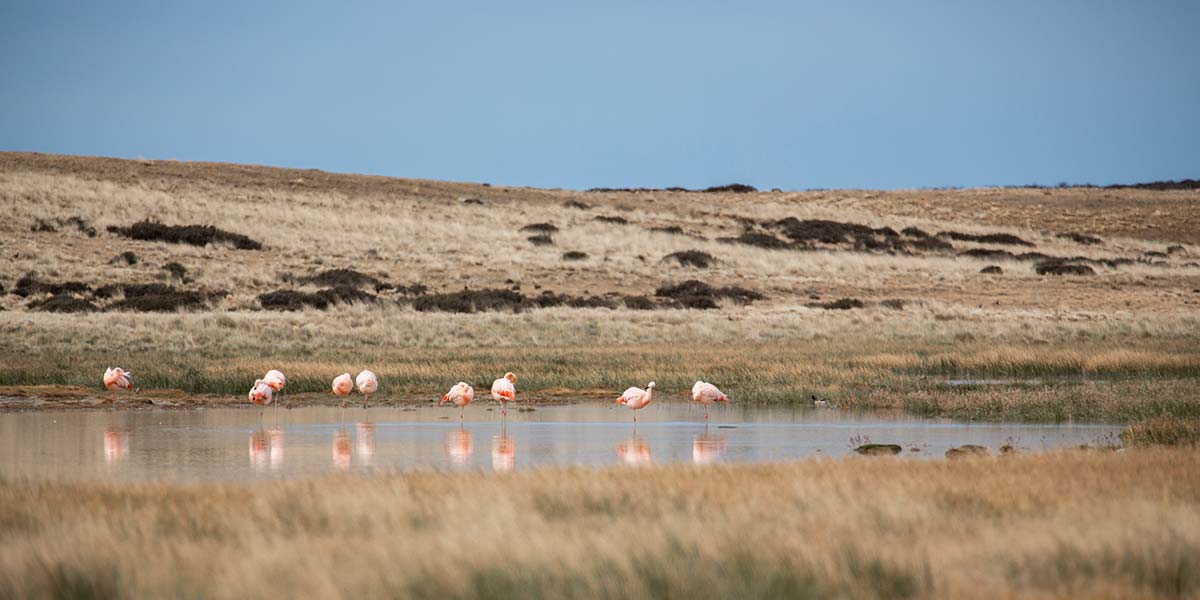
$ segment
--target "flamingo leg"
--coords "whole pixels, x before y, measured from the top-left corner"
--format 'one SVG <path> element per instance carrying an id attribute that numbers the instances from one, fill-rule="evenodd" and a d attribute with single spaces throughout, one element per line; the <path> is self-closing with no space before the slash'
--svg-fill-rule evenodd
<path id="1" fill-rule="evenodd" d="M 368 408 L 369 400 L 369 394 L 364 394 L 364 401 L 363 408 L 366 409 Z"/>
<path id="2" fill-rule="evenodd" d="M 463 407 L 460 407 L 460 423 L 464 420 L 465 412 L 465 406 L 461 406 Z"/>

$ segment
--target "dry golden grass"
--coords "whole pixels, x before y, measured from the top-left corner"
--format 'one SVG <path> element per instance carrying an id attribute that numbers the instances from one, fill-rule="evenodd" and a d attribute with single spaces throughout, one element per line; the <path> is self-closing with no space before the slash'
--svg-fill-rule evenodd
<path id="1" fill-rule="evenodd" d="M 833 191 L 753 194 L 601 193 L 499 187 L 246 166 L 0 153 L 0 205 L 8 216 L 0 225 L 0 286 L 32 270 L 45 280 L 102 283 L 164 281 L 163 263 L 181 262 L 200 286 L 232 291 L 211 313 L 46 315 L 27 310 L 28 299 L 0 294 L 0 385 L 95 385 L 95 372 L 117 362 L 138 373 L 143 386 L 238 396 L 265 367 L 285 368 L 296 392 L 320 392 L 336 373 L 372 365 L 395 398 L 419 397 L 461 378 L 483 382 L 511 368 L 523 372 L 523 389 L 617 389 L 656 378 L 665 396 L 686 389 L 694 378 L 716 379 L 745 401 L 799 402 L 816 392 L 849 407 L 900 407 L 925 413 L 1038 419 L 1117 418 L 1193 413 L 1185 393 L 1200 364 L 1200 268 L 1186 266 L 1195 247 L 1165 259 L 1171 266 L 1126 265 L 1087 277 L 1041 277 L 1026 263 L 1006 264 L 1002 277 L 977 273 L 985 261 L 928 255 L 895 256 L 847 251 L 807 252 L 769 250 L 714 241 L 742 231 L 738 219 L 818 218 L 900 228 L 1015 233 L 1051 255 L 1131 258 L 1187 237 L 1192 217 L 1180 211 L 1200 193 L 1096 190 Z M 467 315 L 417 312 L 391 303 L 284 314 L 260 311 L 257 294 L 288 285 L 283 278 L 350 266 L 396 284 L 424 283 L 436 291 L 519 285 L 524 292 L 651 294 L 656 286 L 689 278 L 762 290 L 770 300 L 713 311 L 565 309 Z M 102 231 L 149 217 L 173 224 L 210 223 L 266 242 L 263 252 L 132 241 Z M 1055 386 L 950 390 L 938 386 L 948 378 L 1049 379 Z M 73 231 L 30 233 L 37 220 L 80 216 L 103 232 L 94 239 Z M 719 259 L 710 269 L 685 268 L 659 261 L 664 254 L 689 248 L 708 251 Z M 533 247 L 518 226 L 547 221 L 559 226 L 554 247 Z M 816 298 L 863 297 L 868 308 L 842 312 L 804 307 Z M 1063 230 L 1105 234 L 1104 246 L 1082 246 L 1055 236 Z M 138 265 L 109 265 L 109 259 L 127 249 L 143 258 Z M 1116 222 L 1129 219 L 1155 224 L 1154 229 L 1132 231 Z M 647 231 L 672 224 L 703 238 Z M 598 215 L 622 215 L 632 223 L 624 226 L 594 221 Z M 589 253 L 582 262 L 562 262 L 565 249 Z M 878 301 L 905 299 L 903 310 L 884 309 Z M 1089 388 L 1078 382 L 1098 379 L 1114 384 Z M 1056 220 L 1051 209 L 1073 207 Z"/>
<path id="2" fill-rule="evenodd" d="M 123 485 L 8 482 L 0 488 L 0 597 L 512 597 L 939 597 L 943 598 L 1072 597 L 1112 598 L 1197 597 L 1200 586 L 1200 454 L 1180 451 L 1136 451 L 1123 453 L 1081 452 L 936 462 L 867 458 L 774 465 L 630 470 L 544 470 L 507 476 L 414 474 L 365 480 L 349 478 L 248 485 Z"/>
<path id="3" fill-rule="evenodd" d="M 797 306 L 816 294 L 827 300 L 850 295 L 872 301 L 895 298 L 1006 311 L 1033 310 L 1044 316 L 1118 310 L 1174 314 L 1199 308 L 1200 267 L 1185 267 L 1200 251 L 1165 258 L 1172 268 L 1137 265 L 1100 269 L 1096 277 L 1046 277 L 1035 275 L 1031 264 L 1000 261 L 1007 273 L 998 277 L 977 273 L 989 261 L 945 256 L 893 256 L 845 251 L 807 252 L 769 250 L 714 241 L 742 232 L 738 219 L 818 218 L 900 228 L 911 225 L 930 231 L 1011 232 L 1037 243 L 1037 250 L 1051 255 L 1136 258 L 1187 236 L 1194 218 L 1185 210 L 1200 193 L 1084 190 L 982 190 L 897 192 L 842 191 L 750 194 L 649 193 L 601 193 L 497 187 L 221 164 L 138 161 L 0 153 L 0 205 L 9 217 L 0 224 L 0 238 L 7 250 L 0 258 L 0 280 L 10 283 L 29 270 L 55 280 L 152 282 L 166 278 L 160 267 L 170 260 L 185 265 L 201 285 L 233 291 L 222 308 L 244 310 L 257 308 L 256 295 L 283 286 L 283 274 L 308 275 L 331 267 L 353 267 L 397 283 L 423 282 L 435 291 L 507 286 L 510 279 L 528 293 L 543 289 L 576 294 L 609 292 L 650 293 L 661 284 L 690 278 L 762 289 L 774 305 Z M 263 252 L 130 241 L 104 233 L 93 239 L 73 232 L 29 234 L 37 220 L 80 216 L 100 229 L 152 217 L 171 224 L 209 224 L 249 235 L 267 244 Z M 1065 229 L 1105 233 L 1114 213 L 1122 219 L 1175 225 L 1178 229 L 1129 232 L 1116 227 L 1104 246 L 1082 246 L 1054 236 Z M 660 262 L 667 253 L 691 249 L 707 251 L 720 260 L 713 268 L 697 269 Z M 554 247 L 534 247 L 517 228 L 538 221 L 559 226 Z M 1050 212 L 1033 198 L 1074 198 L 1073 221 L 1047 221 Z M 109 259 L 123 250 L 134 250 L 144 261 L 135 266 L 108 266 Z M 708 239 L 647 231 L 671 224 Z M 560 256 L 567 250 L 586 251 L 589 259 L 565 263 Z M 595 222 L 600 215 L 623 215 L 630 226 Z M 25 301 L 7 297 L 0 306 L 20 310 Z M 564 206 L 570 200 L 591 205 L 585 210 Z M 465 198 L 483 198 L 484 205 L 463 203 Z"/>

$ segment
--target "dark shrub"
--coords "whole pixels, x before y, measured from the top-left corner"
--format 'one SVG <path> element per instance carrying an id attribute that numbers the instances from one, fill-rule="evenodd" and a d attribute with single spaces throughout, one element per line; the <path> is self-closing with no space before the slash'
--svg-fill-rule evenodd
<path id="1" fill-rule="evenodd" d="M 554 245 L 554 240 L 550 235 L 544 234 L 538 234 L 527 238 L 528 241 L 537 246 Z"/>
<path id="2" fill-rule="evenodd" d="M 115 265 L 124 264 L 132 266 L 140 262 L 139 258 L 133 251 L 126 251 L 112 258 L 109 262 Z"/>
<path id="3" fill-rule="evenodd" d="M 663 257 L 662 261 L 676 260 L 682 266 L 692 266 L 698 268 L 707 268 L 717 261 L 715 258 L 706 252 L 697 250 L 689 250 L 671 253 Z"/>
<path id="4" fill-rule="evenodd" d="M 182 281 L 187 280 L 187 268 L 177 262 L 170 262 L 163 266 L 163 270 L 167 271 L 171 276 Z"/>
<path id="5" fill-rule="evenodd" d="M 989 265 L 980 270 L 980 274 L 1002 274 L 1004 270 L 1000 267 L 995 265 Z"/>
<path id="6" fill-rule="evenodd" d="M 947 237 L 953 240 L 1005 245 L 1015 245 L 1031 247 L 1035 245 L 1014 235 L 1005 233 L 985 234 L 973 234 L 951 231 L 945 231 L 938 234 L 941 237 Z"/>
<path id="7" fill-rule="evenodd" d="M 302 283 L 324 286 L 370 287 L 378 288 L 384 284 L 377 278 L 352 269 L 339 268 L 327 270 L 318 274 L 298 279 Z"/>
<path id="8" fill-rule="evenodd" d="M 1101 238 L 1074 232 L 1058 233 L 1055 237 L 1062 239 L 1068 239 L 1083 245 L 1102 245 L 1103 241 Z"/>
<path id="9" fill-rule="evenodd" d="M 528 224 L 520 228 L 519 231 L 526 232 L 536 232 L 548 234 L 559 231 L 558 227 L 550 223 L 546 223 L 538 223 Z"/>
<path id="10" fill-rule="evenodd" d="M 563 253 L 562 260 L 567 261 L 576 261 L 588 259 L 588 255 L 586 253 L 579 251 L 570 251 Z"/>
<path id="11" fill-rule="evenodd" d="M 438 311 L 467 313 L 506 310 L 518 311 L 533 306 L 533 302 L 520 293 L 511 290 L 501 289 L 485 289 L 483 290 L 465 290 L 458 292 L 442 294 L 430 294 L 416 298 L 413 302 L 414 309 L 422 312 L 431 311 Z"/>
<path id="12" fill-rule="evenodd" d="M 1035 266 L 1036 273 L 1040 275 L 1094 275 L 1095 271 L 1089 266 L 1062 262 L 1047 261 L 1039 263 Z"/>
<path id="13" fill-rule="evenodd" d="M 249 250 L 261 250 L 262 244 L 244 235 L 219 229 L 213 226 L 199 225 L 171 226 L 147 219 L 127 227 L 109 226 L 107 231 L 136 240 L 157 241 L 203 246 L 213 243 L 227 243 L 238 249 Z"/>
<path id="14" fill-rule="evenodd" d="M 733 183 L 724 185 L 708 187 L 700 191 L 707 193 L 722 193 L 726 192 L 733 193 L 751 193 L 759 191 L 754 187 L 749 185 L 737 183 Z"/>
<path id="15" fill-rule="evenodd" d="M 736 237 L 719 238 L 719 241 L 729 243 L 737 243 L 744 244 L 766 249 L 786 249 L 794 247 L 791 243 L 780 239 L 772 235 L 755 232 L 745 232 Z"/>
<path id="16" fill-rule="evenodd" d="M 618 216 L 608 216 L 602 215 L 594 218 L 594 220 L 607 223 L 614 224 L 619 224 L 624 225 L 629 223 L 628 219 Z"/>
<path id="17" fill-rule="evenodd" d="M 861 300 L 852 298 L 843 298 L 835 301 L 823 303 L 812 303 L 805 305 L 811 308 L 819 308 L 827 310 L 845 310 L 863 308 L 865 305 Z"/>
<path id="18" fill-rule="evenodd" d="M 36 311 L 66 313 L 93 312 L 97 310 L 96 306 L 90 302 L 67 294 L 55 295 L 47 299 L 30 303 L 29 308 Z"/>

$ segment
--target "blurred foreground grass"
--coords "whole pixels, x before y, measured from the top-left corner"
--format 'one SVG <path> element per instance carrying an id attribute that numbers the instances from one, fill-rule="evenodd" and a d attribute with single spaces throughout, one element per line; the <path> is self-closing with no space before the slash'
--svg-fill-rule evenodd
<path id="1" fill-rule="evenodd" d="M 2 482 L 0 495 L 0 597 L 514 597 L 976 597 L 1193 597 L 1200 592 L 1200 453 L 1177 450 L 1138 450 L 1120 453 L 1079 451 L 954 461 L 916 461 L 862 458 L 808 461 L 781 465 L 543 470 L 506 475 L 417 473 L 372 479 L 342 478 L 240 485 L 138 485 Z"/>

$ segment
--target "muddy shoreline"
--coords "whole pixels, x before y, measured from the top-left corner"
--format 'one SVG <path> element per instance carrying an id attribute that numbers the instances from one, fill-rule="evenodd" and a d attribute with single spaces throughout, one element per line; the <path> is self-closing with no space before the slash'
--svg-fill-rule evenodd
<path id="1" fill-rule="evenodd" d="M 82 386 L 48 385 L 44 386 L 0 386 L 0 413 L 88 410 L 106 410 L 129 411 L 157 409 L 180 410 L 211 408 L 255 408 L 243 395 L 197 394 L 168 389 L 143 390 L 132 394 L 120 393 L 115 406 L 110 404 L 111 394 L 104 390 Z M 618 392 L 598 388 L 582 389 L 552 388 L 519 395 L 509 410 L 517 411 L 538 406 L 566 405 L 595 400 L 612 400 Z M 369 407 L 405 407 L 436 405 L 441 397 L 428 394 L 395 393 L 372 396 Z M 339 407 L 342 399 L 325 393 L 298 393 L 285 395 L 278 405 L 281 410 L 316 406 L 325 407 Z M 347 399 L 347 408 L 361 407 L 362 399 L 358 394 Z M 498 408 L 499 404 L 485 398 L 480 398 L 474 403 Z"/>

